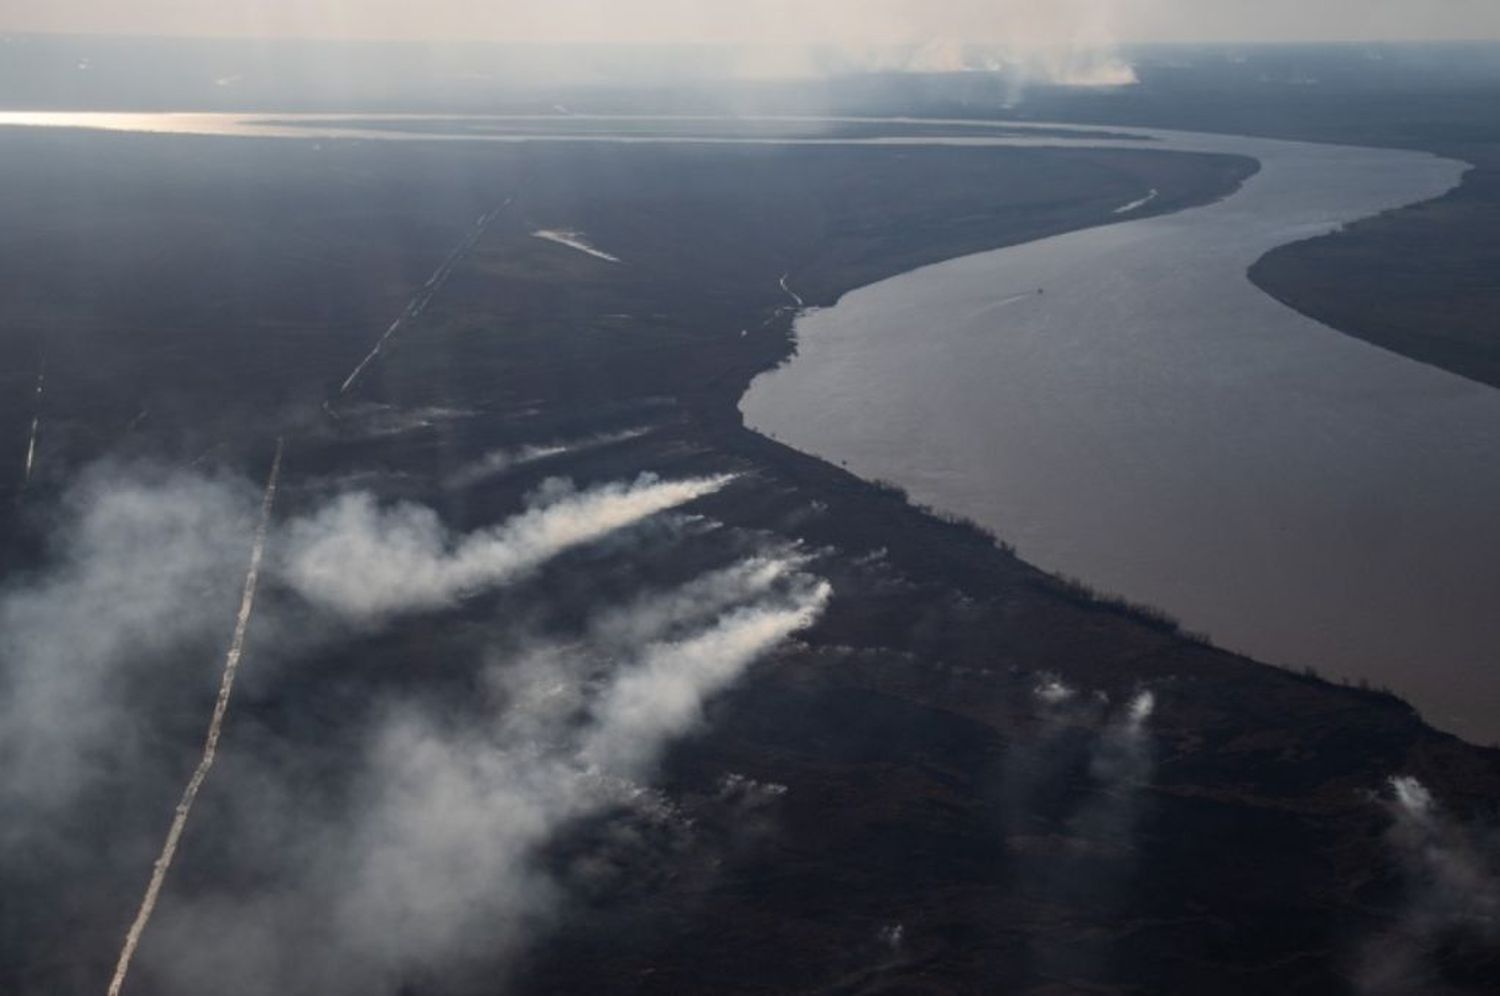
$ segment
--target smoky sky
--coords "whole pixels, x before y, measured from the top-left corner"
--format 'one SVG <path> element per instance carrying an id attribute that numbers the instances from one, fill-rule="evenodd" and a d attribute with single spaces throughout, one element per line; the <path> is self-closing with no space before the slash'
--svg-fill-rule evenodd
<path id="1" fill-rule="evenodd" d="M 999 43 L 1102 44 L 1160 41 L 1337 41 L 1500 38 L 1500 3 L 1490 0 L 1161 0 L 544 0 L 326 0 L 135 0 L 52 0 L 46 4 L 10 2 L 0 6 L 0 31 L 344 39 L 470 40 L 649 43 L 654 42 L 892 44 L 919 44 L 941 39 Z"/>

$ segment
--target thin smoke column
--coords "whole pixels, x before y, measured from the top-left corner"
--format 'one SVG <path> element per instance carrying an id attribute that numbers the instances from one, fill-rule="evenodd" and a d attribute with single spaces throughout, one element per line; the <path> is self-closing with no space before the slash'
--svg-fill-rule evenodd
<path id="1" fill-rule="evenodd" d="M 1096 742 L 1090 761 L 1090 772 L 1099 788 L 1094 800 L 1075 817 L 1075 826 L 1086 836 L 1102 842 L 1130 847 L 1139 807 L 1138 791 L 1148 784 L 1155 767 L 1155 759 L 1148 724 L 1156 708 L 1156 698 L 1153 692 L 1144 689 L 1131 698 L 1120 715 L 1113 717 Z"/>
<path id="2" fill-rule="evenodd" d="M 1142 690 L 1106 718 L 1107 699 L 1098 695 L 1081 697 L 1055 679 L 1038 686 L 1034 694 L 1052 718 L 1054 735 L 1041 745 L 1039 775 L 1047 770 L 1049 753 L 1056 755 L 1049 763 L 1056 766 L 1078 756 L 1070 754 L 1058 723 L 1071 722 L 1093 732 L 1086 754 L 1088 781 L 1081 786 L 1081 796 L 1068 799 L 1073 809 L 1066 817 L 1065 838 L 1075 853 L 1089 857 L 1093 865 L 1087 876 L 1079 881 L 1066 863 L 1021 870 L 1021 880 L 1044 901 L 1056 894 L 1076 896 L 1086 889 L 1088 905 L 1100 922 L 1123 918 L 1137 866 L 1138 828 L 1145 801 L 1142 794 L 1156 767 L 1149 722 L 1157 706 L 1154 692 Z M 1082 937 L 1064 950 L 1050 945 L 1036 946 L 1032 952 L 1042 972 L 1078 978 L 1109 979 L 1119 953 L 1108 931 Z"/>
<path id="3" fill-rule="evenodd" d="M 185 788 L 136 916 L 127 933 L 108 991 L 108 996 L 119 996 L 141 937 L 151 918 L 196 798 L 213 765 L 243 650 L 252 613 L 272 515 L 283 455 L 283 441 L 278 441 L 262 503 L 261 511 L 232 638 L 225 660 L 220 687 L 199 762 Z"/>
<path id="4" fill-rule="evenodd" d="M 1490 951 L 1500 942 L 1500 833 L 1464 826 L 1441 806 L 1430 791 L 1419 779 L 1405 774 L 1389 779 L 1390 797 L 1382 801 L 1392 820 L 1386 843 L 1405 881 L 1405 903 L 1394 926 L 1364 944 L 1355 976 L 1361 992 L 1371 996 L 1392 996 L 1438 989 L 1440 983 L 1432 957 L 1440 944 L 1463 944 Z"/>
<path id="5" fill-rule="evenodd" d="M 649 432 L 650 428 L 636 428 L 617 432 L 600 434 L 579 439 L 494 450 L 450 473 L 444 480 L 444 486 L 450 489 L 461 489 L 504 474 L 514 469 L 554 458 L 616 445 L 642 437 Z"/>

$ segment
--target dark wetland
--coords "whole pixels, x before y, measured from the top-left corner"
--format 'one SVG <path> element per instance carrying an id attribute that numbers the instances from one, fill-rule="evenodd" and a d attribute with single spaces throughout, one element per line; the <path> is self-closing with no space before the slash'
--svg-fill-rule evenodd
<path id="1" fill-rule="evenodd" d="M 1487 993 L 1498 979 L 1494 845 L 1500 754 L 1433 728 L 1399 696 L 1315 661 L 1283 670 L 1216 647 L 1170 618 L 1030 566 L 994 531 L 746 428 L 739 407 L 753 380 L 792 356 L 796 312 L 944 260 L 1107 228 L 1130 203 L 1159 225 L 1232 200 L 1258 169 L 1246 155 L 1137 148 L 423 142 L 173 136 L 0 128 L 0 429 L 10 441 L 3 525 L 7 732 L 4 747 L 42 776 L 7 779 L 0 853 L 0 992 L 62 994 L 103 990 L 212 709 L 264 478 L 279 439 L 285 447 L 266 574 L 220 751 L 133 969 L 133 992 L 247 994 L 1110 992 Z M 1279 136 L 1423 149 L 1479 165 L 1452 194 L 1265 257 L 1254 281 L 1301 312 L 1480 385 L 1500 348 L 1479 316 L 1498 291 L 1475 270 L 1401 266 L 1384 247 L 1402 241 L 1492 249 L 1493 144 L 1481 109 L 1437 135 L 1382 137 L 1381 121 L 1282 97 Z M 1026 114 L 1190 129 L 1210 91 L 1154 104 L 1150 85 L 1131 107 L 1043 94 Z M 50 677 L 91 652 L 120 668 L 86 689 Z M 1423 347 L 1421 300 L 1452 301 L 1443 347 Z M 1224 101 L 1224 132 L 1266 133 L 1254 103 Z M 1354 301 L 1327 292 L 1363 286 L 1366 255 L 1392 272 Z M 616 514 L 620 526 L 597 532 L 556 508 Z"/>

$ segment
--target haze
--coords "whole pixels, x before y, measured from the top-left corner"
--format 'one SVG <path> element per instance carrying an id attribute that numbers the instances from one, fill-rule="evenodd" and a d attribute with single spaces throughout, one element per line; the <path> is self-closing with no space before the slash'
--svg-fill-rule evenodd
<path id="1" fill-rule="evenodd" d="M 112 0 L 58 0 L 49 4 L 17 5 L 0 14 L 0 32 L 360 39 L 655 43 L 914 44 L 945 38 L 981 42 L 1079 45 L 1142 42 L 1362 41 L 1500 38 L 1500 6 L 1492 0 L 1267 0 L 798 0 L 742 0 L 734 3 L 693 0 L 553 0 L 545 4 L 512 0 L 435 0 L 417 5 L 399 0 L 258 0 L 254 2 L 150 0 L 124 5 Z"/>

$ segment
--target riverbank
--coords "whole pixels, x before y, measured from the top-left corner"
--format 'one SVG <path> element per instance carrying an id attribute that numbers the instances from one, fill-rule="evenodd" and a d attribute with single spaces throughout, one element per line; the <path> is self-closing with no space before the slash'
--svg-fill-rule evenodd
<path id="1" fill-rule="evenodd" d="M 1283 303 L 1350 336 L 1500 389 L 1500 326 L 1495 317 L 1500 295 L 1494 275 L 1500 272 L 1500 145 L 1447 148 L 1446 153 L 1464 158 L 1473 165 L 1460 188 L 1440 199 L 1362 221 L 1337 234 L 1292 245 L 1268 254 L 1249 271 L 1254 284 Z"/>
<path id="2" fill-rule="evenodd" d="M 1280 248 L 1250 271 L 1257 286 L 1285 304 L 1348 335 L 1491 386 L 1500 386 L 1500 332 L 1493 320 L 1500 263 L 1500 128 L 1492 109 L 1500 98 L 1493 46 L 1482 44 L 1392 50 L 1376 69 L 1355 46 L 1255 52 L 1246 62 L 1209 58 L 1142 66 L 1142 84 L 1125 93 L 1093 93 L 1059 88 L 1033 94 L 1019 114 L 1033 120 L 1167 128 L 1315 142 L 1424 151 L 1473 165 L 1461 186 L 1440 199 L 1359 221 L 1342 232 Z"/>
<path id="3" fill-rule="evenodd" d="M 1417 705 L 1432 724 L 1480 743 L 1500 738 L 1500 684 L 1483 664 L 1500 638 L 1500 623 L 1486 604 L 1453 593 L 1497 590 L 1500 570 L 1482 551 L 1500 546 L 1500 528 L 1488 510 L 1500 500 L 1500 394 L 1352 341 L 1278 304 L 1245 280 L 1245 271 L 1273 247 L 1399 206 L 1439 197 L 1459 181 L 1461 164 L 1422 154 L 1249 139 L 1162 135 L 1176 148 L 1253 156 L 1263 164 L 1254 181 L 1221 203 L 1166 218 L 1130 222 L 951 261 L 862 288 L 800 322 L 798 358 L 755 382 L 740 405 L 752 427 L 867 478 L 896 482 L 925 504 L 972 518 L 1012 542 L 1027 561 L 1165 610 L 1225 647 L 1283 667 L 1312 666 L 1392 688 Z"/>

